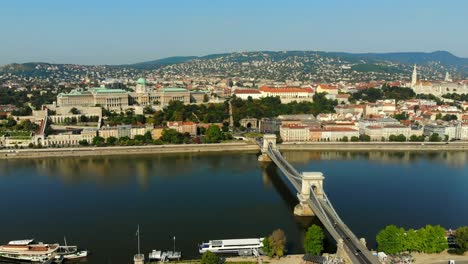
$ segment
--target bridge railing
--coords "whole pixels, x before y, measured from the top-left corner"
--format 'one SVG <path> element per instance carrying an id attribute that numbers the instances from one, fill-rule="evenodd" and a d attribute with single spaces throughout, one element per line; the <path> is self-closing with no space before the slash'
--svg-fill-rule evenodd
<path id="1" fill-rule="evenodd" d="M 307 202 L 321 222 L 336 241 L 347 239 L 352 243 L 354 247 L 359 249 L 365 255 L 367 259 L 372 260 L 374 259 L 374 257 L 363 244 L 361 244 L 359 240 L 341 219 L 331 203 L 327 195 L 324 193 L 325 200 L 318 199 L 311 185 L 310 197 Z M 300 192 L 302 188 L 302 174 L 300 173 L 288 162 L 284 158 L 278 150 L 272 148 L 271 144 L 270 144 L 267 151 L 269 156 L 293 185 L 296 191 Z M 352 259 L 355 259 L 354 253 L 345 243 L 343 248 Z M 340 227 L 340 231 L 346 236 L 342 237 L 336 229 L 336 225 Z M 370 263 L 375 262 L 370 260 Z M 328 215 L 332 218 L 331 220 Z"/>

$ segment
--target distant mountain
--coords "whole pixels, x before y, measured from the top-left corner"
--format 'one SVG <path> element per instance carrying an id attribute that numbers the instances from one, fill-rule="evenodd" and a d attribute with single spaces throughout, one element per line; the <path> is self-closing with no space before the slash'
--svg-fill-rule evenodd
<path id="1" fill-rule="evenodd" d="M 258 52 L 247 52 L 251 55 L 257 53 L 269 56 L 272 61 L 279 60 L 294 56 L 309 56 L 314 54 L 318 54 L 322 56 L 341 57 L 360 60 L 368 60 L 373 62 L 385 61 L 402 64 L 408 64 L 429 65 L 435 63 L 448 67 L 458 67 L 462 68 L 468 72 L 468 58 L 460 58 L 447 51 L 437 51 L 428 53 L 424 52 L 405 52 L 383 53 L 357 53 L 335 52 L 309 51 L 280 51 L 276 52 L 272 51 L 260 51 Z M 245 53 L 235 53 L 215 54 L 199 57 L 195 56 L 179 57 L 172 57 L 151 61 L 127 65 L 124 66 L 145 69 L 154 69 L 162 66 L 187 62 L 195 59 L 200 60 L 204 60 L 215 59 L 221 57 L 226 57 L 231 54 L 243 54 Z M 247 61 L 258 56 L 243 56 L 243 61 Z"/>
<path id="2" fill-rule="evenodd" d="M 347 80 L 361 81 L 381 79 L 390 80 L 400 80 L 411 76 L 412 65 L 417 64 L 420 69 L 420 74 L 430 79 L 442 79 L 447 70 L 456 78 L 468 78 L 468 58 L 460 58 L 446 51 L 437 51 L 428 53 L 422 52 L 374 53 L 355 53 L 312 51 L 257 51 L 255 52 L 238 52 L 208 55 L 204 56 L 180 56 L 164 58 L 140 63 L 121 65 L 86 65 L 35 63 L 11 64 L 0 67 L 0 74 L 7 73 L 25 77 L 36 77 L 58 79 L 62 77 L 73 76 L 81 78 L 95 72 L 97 77 L 101 76 L 118 78 L 119 76 L 130 77 L 144 75 L 146 71 L 156 70 L 172 74 L 198 76 L 215 76 L 257 78 L 268 78 L 278 80 L 292 80 L 334 81 Z"/>

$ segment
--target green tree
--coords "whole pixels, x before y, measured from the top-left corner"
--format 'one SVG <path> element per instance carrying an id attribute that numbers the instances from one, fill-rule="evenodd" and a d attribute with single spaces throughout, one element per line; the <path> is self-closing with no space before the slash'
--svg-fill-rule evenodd
<path id="1" fill-rule="evenodd" d="M 105 142 L 104 144 L 105 140 L 104 138 L 99 136 L 95 136 L 92 141 L 92 145 L 97 146 L 104 146 L 105 144 Z"/>
<path id="2" fill-rule="evenodd" d="M 84 140 L 81 140 L 78 142 L 80 146 L 88 146 L 89 145 L 88 141 L 83 139 Z"/>
<path id="3" fill-rule="evenodd" d="M 426 227 L 419 229 L 418 232 L 422 238 L 422 244 L 423 246 L 422 251 L 425 253 L 439 253 L 448 248 L 448 244 L 445 235 L 445 229 L 438 225 L 436 226 L 426 225 Z"/>
<path id="4" fill-rule="evenodd" d="M 7 120 L 7 122 L 5 124 L 6 127 L 9 128 L 16 126 L 17 124 L 16 120 L 15 120 L 11 117 L 10 116 Z"/>
<path id="5" fill-rule="evenodd" d="M 279 258 L 283 256 L 284 256 L 286 249 L 286 237 L 284 231 L 280 229 L 278 229 L 274 231 L 273 232 L 268 239 L 271 250 L 274 256 L 276 256 Z"/>
<path id="6" fill-rule="evenodd" d="M 463 226 L 465 227 L 460 227 L 456 230 L 455 235 L 455 242 L 462 250 L 467 251 L 468 249 L 468 226 Z"/>
<path id="7" fill-rule="evenodd" d="M 423 250 L 423 243 L 421 235 L 421 232 L 418 232 L 418 230 L 410 229 L 406 232 L 407 240 L 407 242 L 406 249 L 411 252 L 422 252 Z"/>
<path id="8" fill-rule="evenodd" d="M 115 144 L 119 141 L 118 140 L 116 137 L 110 136 L 112 137 L 108 137 L 106 140 L 106 144 L 110 146 L 112 146 L 117 145 Z"/>
<path id="9" fill-rule="evenodd" d="M 200 264 L 219 264 L 220 259 L 219 258 L 218 256 L 210 251 L 207 251 L 203 253 Z"/>
<path id="10" fill-rule="evenodd" d="M 154 114 L 155 112 L 155 111 L 152 107 L 148 105 L 149 106 L 145 106 L 143 110 L 143 113 L 146 114 Z"/>
<path id="11" fill-rule="evenodd" d="M 376 240 L 378 244 L 378 250 L 384 252 L 388 254 L 396 254 L 402 252 L 406 249 L 406 241 L 405 230 L 394 225 L 388 225 L 385 229 L 380 231 L 376 236 Z"/>
<path id="12" fill-rule="evenodd" d="M 348 142 L 349 140 L 347 136 L 345 136 L 340 140 L 343 142 Z"/>
<path id="13" fill-rule="evenodd" d="M 70 113 L 74 114 L 75 115 L 76 115 L 80 114 L 80 112 L 76 107 L 72 107 L 69 112 Z"/>
<path id="14" fill-rule="evenodd" d="M 314 255 L 320 255 L 320 254 L 324 248 L 323 243 L 325 236 L 323 231 L 320 227 L 316 225 L 313 225 L 308 228 L 304 241 L 304 246 L 305 252 Z"/>
<path id="15" fill-rule="evenodd" d="M 434 133 L 429 137 L 429 141 L 432 142 L 440 142 L 442 139 L 439 135 L 438 133 Z"/>
<path id="16" fill-rule="evenodd" d="M 364 142 L 369 142 L 371 139 L 369 135 L 363 134 L 359 136 L 359 139 Z"/>
<path id="17" fill-rule="evenodd" d="M 358 142 L 359 140 L 359 138 L 355 136 L 352 136 L 351 139 L 352 142 Z"/>
<path id="18" fill-rule="evenodd" d="M 219 143 L 222 139 L 223 141 L 223 134 L 219 127 L 216 125 L 212 125 L 210 126 L 209 126 L 206 132 L 204 140 L 205 143 Z"/>

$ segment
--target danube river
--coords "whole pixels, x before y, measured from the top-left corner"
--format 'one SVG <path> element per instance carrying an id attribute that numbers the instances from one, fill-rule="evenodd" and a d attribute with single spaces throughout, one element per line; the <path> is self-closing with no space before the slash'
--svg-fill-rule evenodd
<path id="1" fill-rule="evenodd" d="M 129 264 L 137 250 L 136 228 L 140 225 L 142 253 L 146 255 L 151 249 L 172 250 L 174 246 L 189 258 L 197 257 L 197 243 L 213 239 L 259 237 L 266 236 L 277 228 L 283 229 L 287 236 L 289 253 L 303 252 L 301 245 L 305 230 L 311 223 L 317 223 L 317 219 L 296 217 L 291 213 L 297 202 L 296 195 L 275 166 L 257 163 L 257 153 L 215 153 L 211 154 L 176 154 L 102 157 L 0 160 L 0 198 L 2 202 L 0 222 L 1 244 L 15 239 L 34 238 L 40 241 L 62 243 L 65 235 L 69 245 L 76 244 L 92 251 L 87 263 L 112 264 Z M 401 152 L 330 152 L 298 151 L 284 153 L 285 157 L 300 171 L 322 171 L 325 176 L 325 190 L 342 218 L 357 235 L 366 238 L 370 247 L 375 248 L 375 234 L 387 224 L 395 224 L 410 228 L 418 228 L 426 224 L 439 224 L 447 228 L 468 225 L 468 152 L 439 152 L 435 153 Z M 333 252 L 334 242 L 328 239 L 327 249 Z"/>

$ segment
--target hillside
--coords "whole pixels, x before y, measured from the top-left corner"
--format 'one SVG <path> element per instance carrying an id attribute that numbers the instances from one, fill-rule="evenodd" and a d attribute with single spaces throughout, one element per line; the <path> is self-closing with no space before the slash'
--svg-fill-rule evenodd
<path id="1" fill-rule="evenodd" d="M 132 78 L 143 75 L 148 71 L 155 71 L 162 74 L 185 76 L 201 76 L 236 77 L 278 80 L 295 80 L 319 82 L 391 80 L 404 80 L 409 78 L 414 64 L 418 65 L 420 76 L 429 79 L 443 79 L 446 71 L 450 72 L 455 79 L 468 78 L 468 59 L 458 57 L 446 51 L 438 51 L 429 53 L 419 52 L 387 53 L 355 53 L 308 51 L 260 51 L 258 52 L 238 52 L 219 54 L 213 54 L 199 57 L 195 56 L 183 56 L 171 57 L 128 65 L 102 65 L 90 66 L 67 64 L 33 63 L 11 64 L 0 67 L 0 74 L 5 73 L 25 77 L 33 77 L 58 79 L 68 76 L 75 76 L 78 80 L 91 74 L 98 78 L 112 77 L 117 78 Z"/>

